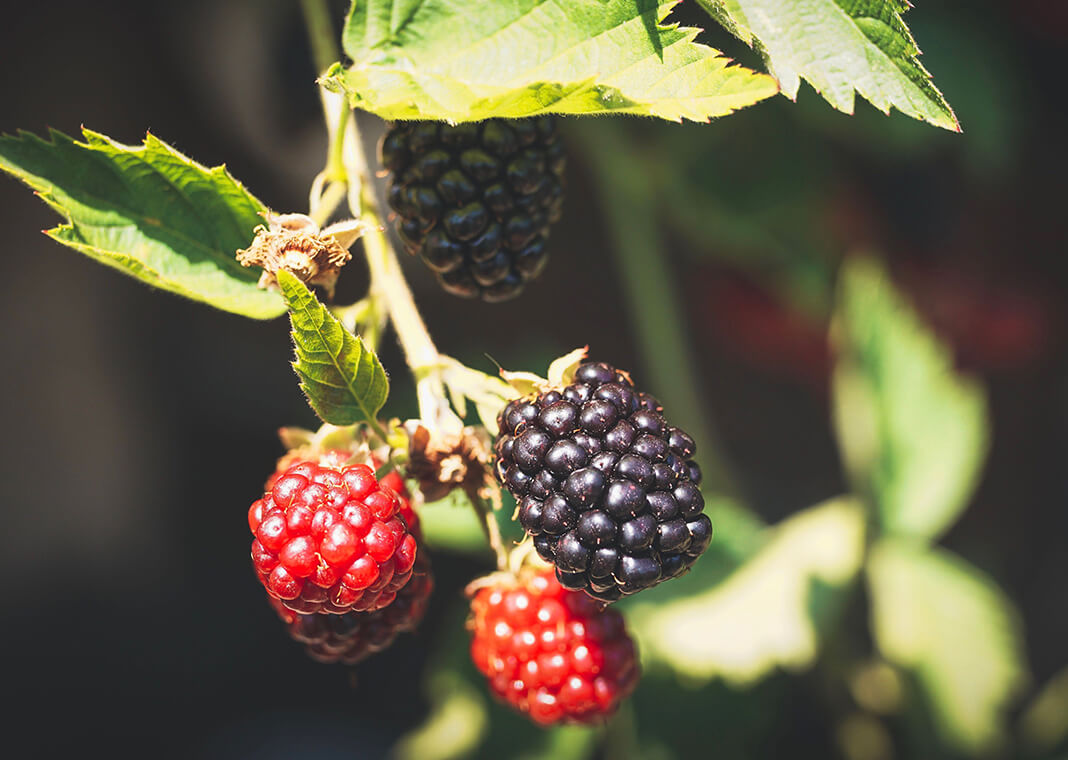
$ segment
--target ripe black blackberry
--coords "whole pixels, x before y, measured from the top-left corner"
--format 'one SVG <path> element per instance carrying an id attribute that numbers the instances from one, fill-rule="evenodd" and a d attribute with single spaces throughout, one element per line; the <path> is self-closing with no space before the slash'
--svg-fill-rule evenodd
<path id="1" fill-rule="evenodd" d="M 703 512 L 699 467 L 691 460 L 696 448 L 690 435 L 665 423 L 659 402 L 636 389 L 628 376 L 605 363 L 585 363 L 578 367 L 571 385 L 510 402 L 497 417 L 500 433 L 495 446 L 497 479 L 518 499 L 520 524 L 532 536 L 540 557 L 554 564 L 561 586 L 584 590 L 597 599 L 611 601 L 686 573 L 713 537 L 711 522 Z"/>
<path id="2" fill-rule="evenodd" d="M 565 153 L 552 116 L 516 120 L 494 119 L 451 126 L 434 121 L 399 121 L 389 127 L 380 145 L 380 161 L 390 173 L 386 200 L 397 215 L 397 232 L 411 254 L 418 253 L 447 291 L 462 297 L 479 297 L 492 303 L 517 296 L 527 281 L 541 273 L 547 260 L 546 241 L 550 225 L 559 218 L 563 201 Z"/>

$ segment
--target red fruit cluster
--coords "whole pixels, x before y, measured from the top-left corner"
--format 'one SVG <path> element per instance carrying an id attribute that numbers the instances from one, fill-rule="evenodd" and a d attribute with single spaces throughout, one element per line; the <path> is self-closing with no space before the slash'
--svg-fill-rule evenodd
<path id="1" fill-rule="evenodd" d="M 471 653 L 475 666 L 488 677 L 491 690 L 501 699 L 540 724 L 571 723 L 593 723 L 608 717 L 635 688 L 639 674 L 635 646 L 626 632 L 621 614 L 584 594 L 562 588 L 551 570 L 527 571 L 520 579 L 493 584 L 479 589 L 472 601 L 469 626 L 473 634 Z"/>
<path id="2" fill-rule="evenodd" d="M 405 506 L 395 490 L 379 482 L 368 465 L 337 466 L 299 459 L 271 482 L 269 490 L 249 508 L 248 523 L 255 537 L 251 549 L 253 564 L 268 593 L 294 612 L 342 614 L 351 611 L 368 612 L 388 606 L 411 577 L 417 550 L 416 539 L 404 516 Z"/>
<path id="3" fill-rule="evenodd" d="M 351 612 L 341 615 L 305 614 L 294 612 L 275 599 L 270 599 L 272 605 L 286 625 L 291 638 L 304 644 L 308 655 L 319 662 L 353 664 L 389 646 L 400 632 L 413 630 L 422 619 L 434 585 L 426 555 L 420 552 L 416 561 L 412 578 L 397 594 L 396 599 L 387 607 L 371 612 Z"/>

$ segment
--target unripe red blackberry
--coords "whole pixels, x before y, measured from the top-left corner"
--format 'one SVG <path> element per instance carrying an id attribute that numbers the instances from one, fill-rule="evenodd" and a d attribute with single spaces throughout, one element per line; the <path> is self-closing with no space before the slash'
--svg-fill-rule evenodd
<path id="1" fill-rule="evenodd" d="M 299 459 L 274 480 L 269 490 L 249 508 L 248 519 L 254 538 L 251 551 L 255 571 L 270 595 L 295 612 L 341 614 L 354 610 L 364 612 L 388 606 L 411 577 L 417 551 L 417 541 L 403 516 L 402 501 L 394 490 L 378 482 L 371 468 L 363 464 L 336 467 Z"/>
<path id="2" fill-rule="evenodd" d="M 472 633 L 471 654 L 475 666 L 488 678 L 491 691 L 499 698 L 540 724 L 599 722 L 611 714 L 633 690 L 640 674 L 634 645 L 625 629 L 622 615 L 585 595 L 562 588 L 549 569 L 538 571 L 522 570 L 519 579 L 500 576 L 478 590 L 473 598 L 468 626 Z"/>
<path id="3" fill-rule="evenodd" d="M 411 254 L 418 253 L 447 291 L 462 297 L 480 297 L 490 303 L 516 297 L 526 283 L 543 271 L 547 256 L 545 247 L 550 225 L 559 218 L 563 200 L 565 152 L 557 133 L 554 116 L 514 120 L 496 119 L 454 125 L 430 121 L 402 121 L 391 124 L 380 145 L 380 161 L 390 173 L 386 200 L 397 215 L 397 232 Z"/>
<path id="4" fill-rule="evenodd" d="M 349 612 L 342 615 L 297 613 L 287 608 L 277 599 L 269 597 L 270 602 L 287 627 L 290 637 L 304 645 L 309 656 L 320 662 L 353 664 L 389 646 L 400 632 L 413 630 L 423 617 L 434 584 L 425 553 L 419 552 L 411 580 L 400 590 L 392 603 L 381 609 L 369 612 Z"/>
<path id="5" fill-rule="evenodd" d="M 581 589 L 600 600 L 611 601 L 685 573 L 708 546 L 713 533 L 699 488 L 700 468 L 691 460 L 696 447 L 690 435 L 664 421 L 662 406 L 652 397 L 637 390 L 628 375 L 606 364 L 588 362 L 579 366 L 570 385 L 510 402 L 497 417 L 500 434 L 495 445 L 497 478 L 519 502 L 519 522 L 531 537 L 540 556 L 555 565 L 557 577 L 566 588 Z"/>

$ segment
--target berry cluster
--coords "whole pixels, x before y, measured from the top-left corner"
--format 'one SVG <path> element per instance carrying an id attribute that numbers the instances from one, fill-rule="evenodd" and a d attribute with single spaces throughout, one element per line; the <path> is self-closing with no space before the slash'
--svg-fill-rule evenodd
<path id="1" fill-rule="evenodd" d="M 520 524 L 533 538 L 540 557 L 556 565 L 557 579 L 568 589 L 582 589 L 599 600 L 612 601 L 687 572 L 712 539 L 712 529 L 698 485 L 702 474 L 691 458 L 696 448 L 690 435 L 666 423 L 659 402 L 636 389 L 629 376 L 604 363 L 585 363 L 578 367 L 573 382 L 565 387 L 510 402 L 498 416 L 500 435 L 495 445 L 497 478 L 518 499 Z"/>
<path id="2" fill-rule="evenodd" d="M 543 271 L 547 257 L 545 246 L 550 224 L 558 219 L 562 207 L 565 158 L 564 146 L 558 139 L 554 117 L 515 120 L 491 119 L 483 122 L 454 125 L 423 121 L 397 122 L 390 126 L 380 146 L 380 161 L 390 173 L 386 200 L 398 216 L 397 232 L 410 252 L 419 254 L 447 291 L 456 295 L 496 302 L 517 296 L 525 283 Z"/>
<path id="3" fill-rule="evenodd" d="M 369 612 L 349 612 L 341 615 L 296 613 L 277 600 L 271 597 L 272 606 L 286 624 L 290 637 L 304 644 L 308 655 L 319 662 L 353 664 L 389 646 L 399 633 L 413 630 L 423 617 L 434 585 L 425 553 L 420 552 L 416 560 L 412 578 L 398 593 L 394 601 L 384 608 Z"/>
<path id="4" fill-rule="evenodd" d="M 255 537 L 250 548 L 256 572 L 270 595 L 295 612 L 342 614 L 351 611 L 367 612 L 388 606 L 411 577 L 417 551 L 416 538 L 405 519 L 402 500 L 393 489 L 378 482 L 371 468 L 363 464 L 337 467 L 313 461 L 298 460 L 270 482 L 270 489 L 248 509 L 249 525 Z"/>
<path id="5" fill-rule="evenodd" d="M 550 570 L 538 571 L 526 570 L 519 579 L 497 580 L 477 591 L 472 601 L 469 627 L 472 633 L 471 654 L 475 665 L 488 679 L 493 694 L 540 724 L 589 723 L 604 719 L 634 690 L 639 674 L 634 644 L 626 632 L 622 616 L 583 594 L 562 589 Z"/>

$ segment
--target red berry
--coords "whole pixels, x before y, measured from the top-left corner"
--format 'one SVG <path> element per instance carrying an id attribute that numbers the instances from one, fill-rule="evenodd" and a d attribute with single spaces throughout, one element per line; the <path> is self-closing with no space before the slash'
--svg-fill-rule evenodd
<path id="1" fill-rule="evenodd" d="M 469 627 L 472 631 L 471 654 L 475 666 L 489 679 L 490 688 L 496 696 L 539 723 L 592 723 L 605 719 L 634 688 L 640 675 L 634 644 L 626 632 L 621 615 L 584 594 L 562 588 L 551 570 L 525 571 L 519 579 L 505 580 L 478 589 L 472 601 Z"/>
<path id="2" fill-rule="evenodd" d="M 317 461 L 286 458 L 287 468 L 269 478 L 267 492 L 249 508 L 248 520 L 255 537 L 252 546 L 252 560 L 258 576 L 272 597 L 294 612 L 343 614 L 352 611 L 368 612 L 390 605 L 411 577 L 418 555 L 418 524 L 399 475 L 379 482 L 370 467 L 364 464 L 347 465 L 348 455 L 341 452 L 327 452 Z"/>
<path id="3" fill-rule="evenodd" d="M 285 624 L 291 637 L 304 645 L 309 656 L 320 662 L 353 664 L 387 647 L 400 632 L 413 630 L 423 617 L 433 585 L 429 564 L 425 554 L 420 553 L 412 579 L 395 596 L 389 593 L 390 602 L 383 608 L 368 612 L 349 612 L 339 615 L 296 613 L 273 597 L 268 600 Z"/>

